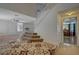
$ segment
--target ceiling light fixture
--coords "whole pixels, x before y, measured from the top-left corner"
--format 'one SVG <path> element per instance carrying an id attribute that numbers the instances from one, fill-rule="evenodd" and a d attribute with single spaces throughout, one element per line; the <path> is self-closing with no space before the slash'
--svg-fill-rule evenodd
<path id="1" fill-rule="evenodd" d="M 65 14 L 70 16 L 76 12 L 71 11 L 73 12 L 69 12 Z"/>

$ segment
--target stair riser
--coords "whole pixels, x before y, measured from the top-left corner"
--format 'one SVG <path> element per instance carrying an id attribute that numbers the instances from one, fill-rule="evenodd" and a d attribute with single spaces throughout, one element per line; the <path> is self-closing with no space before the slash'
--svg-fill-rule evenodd
<path id="1" fill-rule="evenodd" d="M 42 38 L 33 38 L 23 37 L 23 39 L 36 39 L 37 40 Z"/>
<path id="2" fill-rule="evenodd" d="M 40 36 L 32 36 L 32 38 L 40 38 Z"/>
<path id="3" fill-rule="evenodd" d="M 33 37 L 29 36 L 24 36 L 27 38 L 40 38 L 40 36 L 34 36 L 36 37 L 32 36 Z"/>
<path id="4" fill-rule="evenodd" d="M 37 35 L 37 33 L 24 33 L 26 34 L 33 35 Z"/>
<path id="5" fill-rule="evenodd" d="M 40 38 L 40 36 L 36 35 L 24 35 L 24 37 L 29 37 L 36 38 Z"/>
<path id="6" fill-rule="evenodd" d="M 38 39 L 40 40 L 28 40 L 26 41 L 30 43 L 35 42 L 43 42 L 43 39 Z"/>

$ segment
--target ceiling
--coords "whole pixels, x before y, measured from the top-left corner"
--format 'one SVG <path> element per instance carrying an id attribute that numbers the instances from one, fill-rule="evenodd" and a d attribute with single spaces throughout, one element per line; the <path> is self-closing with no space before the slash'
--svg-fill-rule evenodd
<path id="1" fill-rule="evenodd" d="M 18 12 L 24 14 L 31 16 L 33 16 L 34 18 L 35 14 L 35 4 L 27 4 L 15 3 L 7 3 L 9 4 L 5 3 L 1 3 L 3 4 L 0 4 L 0 8 L 3 8 L 8 9 L 12 11 Z"/>
<path id="2" fill-rule="evenodd" d="M 0 3 L 0 8 L 3 8 L 16 12 L 27 15 L 32 17 L 36 17 L 37 15 L 37 13 L 41 12 L 43 9 L 48 8 L 49 9 L 55 6 L 55 4 L 54 3 L 50 4 L 40 3 Z"/>
<path id="3" fill-rule="evenodd" d="M 31 22 L 35 20 L 35 18 L 33 17 L 29 17 L 31 16 L 24 15 L 20 13 L 15 12 L 2 8 L 0 8 L 0 20 L 7 20 L 15 22 L 18 20 L 20 22 L 26 22 L 24 23 L 29 22 Z"/>

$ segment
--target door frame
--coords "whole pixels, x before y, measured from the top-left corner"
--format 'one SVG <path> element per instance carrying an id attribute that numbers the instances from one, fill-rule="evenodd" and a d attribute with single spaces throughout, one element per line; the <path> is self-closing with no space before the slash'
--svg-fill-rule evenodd
<path id="1" fill-rule="evenodd" d="M 76 30 L 77 40 L 77 44 L 79 47 L 79 36 L 78 38 L 79 34 L 78 31 L 79 33 L 79 25 L 78 27 L 79 23 L 79 20 L 78 22 L 79 18 L 79 10 L 78 12 L 79 9 L 78 8 L 74 10 L 72 8 L 72 10 L 77 13 L 71 15 L 66 15 L 64 14 L 70 11 L 70 8 L 69 10 L 65 12 L 66 11 L 62 12 L 59 12 L 57 16 L 58 20 L 57 21 L 57 39 L 61 38 L 59 39 L 62 40 L 58 43 L 64 45 L 63 34 L 63 24 L 64 18 L 77 17 L 77 22 L 76 26 L 77 24 Z M 76 11 L 77 9 L 77 12 Z M 59 29 L 59 27 L 60 27 L 60 28 Z M 58 37 L 58 35 L 59 35 L 59 36 Z"/>
<path id="2" fill-rule="evenodd" d="M 76 30 L 75 34 L 76 36 L 76 40 L 77 40 L 77 17 L 75 16 L 72 16 L 74 17 L 76 17 L 76 25 L 75 30 Z M 68 44 L 66 45 L 70 45 L 72 44 L 66 43 L 64 41 L 64 35 L 63 37 L 64 33 L 62 32 L 63 36 L 62 34 L 63 38 L 63 43 Z M 63 24 L 62 25 L 62 30 L 63 32 Z M 67 17 L 67 18 L 72 18 L 72 17 L 71 15 L 71 17 Z M 65 19 L 63 17 L 63 23 L 64 21 Z M 76 45 L 77 43 L 77 41 L 76 42 L 76 44 L 73 45 Z M 70 20 L 71 20 L 72 19 L 70 19 Z"/>

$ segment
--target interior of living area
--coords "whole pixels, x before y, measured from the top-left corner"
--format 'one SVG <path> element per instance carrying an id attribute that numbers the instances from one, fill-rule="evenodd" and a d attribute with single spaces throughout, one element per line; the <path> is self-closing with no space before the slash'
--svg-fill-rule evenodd
<path id="1" fill-rule="evenodd" d="M 62 3 L 64 4 L 60 3 L 0 3 L 0 55 L 79 55 L 79 20 L 78 22 L 79 18 L 79 4 L 77 3 Z"/>

